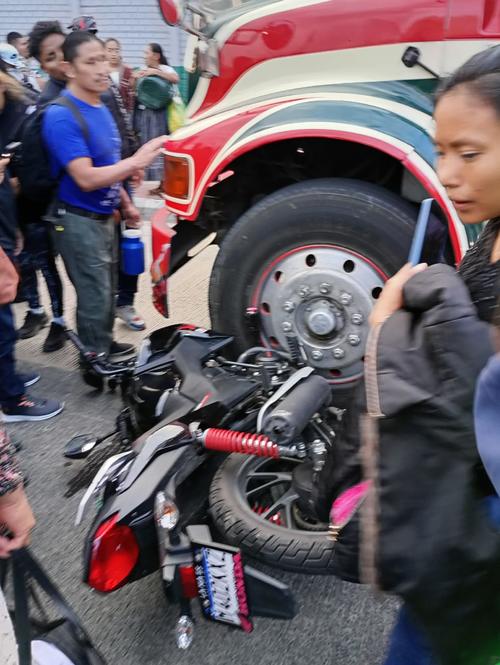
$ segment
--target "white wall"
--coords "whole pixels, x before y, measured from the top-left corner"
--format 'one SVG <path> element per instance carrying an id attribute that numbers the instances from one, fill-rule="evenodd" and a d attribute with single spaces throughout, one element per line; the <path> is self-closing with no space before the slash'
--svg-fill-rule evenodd
<path id="1" fill-rule="evenodd" d="M 65 29 L 76 14 L 94 16 L 98 25 L 100 38 L 115 37 L 122 42 L 125 62 L 133 66 L 141 65 L 143 61 L 142 55 L 145 45 L 149 42 L 157 42 L 161 44 L 171 65 L 181 65 L 183 61 L 183 54 L 185 43 L 185 35 L 180 30 L 167 26 L 161 16 L 157 0 L 44 0 L 0 0 L 0 41 L 4 41 L 7 33 L 13 30 L 26 34 L 37 20 L 60 20 Z"/>

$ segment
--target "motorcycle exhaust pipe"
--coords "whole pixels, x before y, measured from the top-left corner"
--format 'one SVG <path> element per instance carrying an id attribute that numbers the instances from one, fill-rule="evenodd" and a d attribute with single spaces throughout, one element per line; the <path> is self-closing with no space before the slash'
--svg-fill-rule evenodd
<path id="1" fill-rule="evenodd" d="M 331 400 L 331 386 L 323 377 L 316 375 L 311 375 L 296 385 L 272 411 L 264 416 L 261 429 L 264 434 L 280 445 L 287 445 L 297 440 L 314 415 L 324 406 L 329 404 Z"/>

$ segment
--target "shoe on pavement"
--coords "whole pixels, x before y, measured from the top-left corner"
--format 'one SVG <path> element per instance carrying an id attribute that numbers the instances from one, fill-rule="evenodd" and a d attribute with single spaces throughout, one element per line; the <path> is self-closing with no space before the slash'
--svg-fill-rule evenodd
<path id="1" fill-rule="evenodd" d="M 109 353 L 108 360 L 112 362 L 123 360 L 135 354 L 136 352 L 134 345 L 126 343 L 120 343 L 113 341 L 111 344 Z"/>
<path id="2" fill-rule="evenodd" d="M 135 331 L 141 331 L 145 330 L 146 326 L 144 321 L 138 314 L 133 306 L 134 305 L 128 305 L 124 306 L 116 307 L 116 317 L 120 319 L 131 329 Z"/>
<path id="3" fill-rule="evenodd" d="M 44 342 L 42 349 L 43 352 L 48 353 L 61 349 L 64 345 L 67 339 L 64 327 L 54 322 L 52 322 L 50 326 L 49 332 Z"/>
<path id="4" fill-rule="evenodd" d="M 2 407 L 4 422 L 41 421 L 51 418 L 59 414 L 64 409 L 64 404 L 55 400 L 49 399 L 41 399 L 27 395 L 23 395 L 15 406 L 6 406 Z"/>
<path id="5" fill-rule="evenodd" d="M 27 339 L 36 335 L 41 329 L 47 325 L 48 321 L 47 315 L 45 313 L 37 314 L 28 309 L 23 325 L 18 331 L 18 339 Z"/>
<path id="6" fill-rule="evenodd" d="M 25 389 L 31 386 L 40 381 L 40 375 L 35 372 L 28 372 L 26 373 L 17 373 L 19 378 L 23 381 Z"/>

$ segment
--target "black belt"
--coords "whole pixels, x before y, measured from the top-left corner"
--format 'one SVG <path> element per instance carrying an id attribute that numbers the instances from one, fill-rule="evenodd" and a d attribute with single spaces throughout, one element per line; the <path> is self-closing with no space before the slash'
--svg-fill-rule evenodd
<path id="1" fill-rule="evenodd" d="M 64 202 L 59 202 L 56 207 L 57 210 L 61 216 L 66 212 L 94 220 L 103 221 L 107 221 L 111 217 L 112 213 L 108 214 L 97 213 L 78 207 L 70 205 Z"/>

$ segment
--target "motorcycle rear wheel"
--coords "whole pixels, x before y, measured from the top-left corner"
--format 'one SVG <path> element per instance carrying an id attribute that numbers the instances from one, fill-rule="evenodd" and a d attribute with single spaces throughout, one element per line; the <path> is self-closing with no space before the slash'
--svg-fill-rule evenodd
<path id="1" fill-rule="evenodd" d="M 290 571 L 312 574 L 334 574 L 334 543 L 327 538 L 327 525 L 316 523 L 300 512 L 296 503 L 296 495 L 291 488 L 292 467 L 299 462 L 291 459 L 270 460 L 232 453 L 225 461 L 214 476 L 209 495 L 210 512 L 215 526 L 224 542 L 241 548 L 243 552 L 271 566 Z"/>

